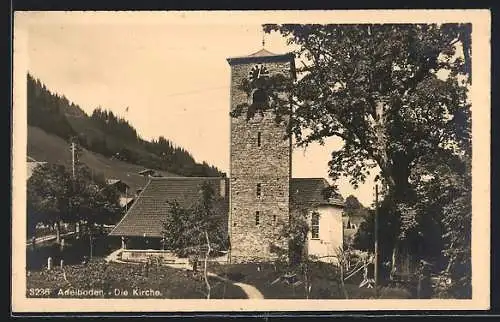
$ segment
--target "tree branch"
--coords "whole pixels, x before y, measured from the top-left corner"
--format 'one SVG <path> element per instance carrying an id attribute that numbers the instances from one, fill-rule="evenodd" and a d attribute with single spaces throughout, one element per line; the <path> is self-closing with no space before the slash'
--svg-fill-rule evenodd
<path id="1" fill-rule="evenodd" d="M 204 265 L 204 277 L 207 289 L 207 299 L 210 299 L 211 291 L 211 286 L 209 282 L 208 277 L 207 267 L 208 257 L 211 251 L 211 247 L 209 237 L 207 232 L 205 230 L 205 236 L 207 244 L 207 251 L 205 256 Z"/>

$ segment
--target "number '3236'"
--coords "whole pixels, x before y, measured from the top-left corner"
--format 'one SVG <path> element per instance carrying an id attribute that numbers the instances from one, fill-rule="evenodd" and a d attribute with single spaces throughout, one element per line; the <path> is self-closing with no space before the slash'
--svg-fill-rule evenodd
<path id="1" fill-rule="evenodd" d="M 45 296 L 50 295 L 51 291 L 51 289 L 49 288 L 31 288 L 28 290 L 29 296 Z"/>

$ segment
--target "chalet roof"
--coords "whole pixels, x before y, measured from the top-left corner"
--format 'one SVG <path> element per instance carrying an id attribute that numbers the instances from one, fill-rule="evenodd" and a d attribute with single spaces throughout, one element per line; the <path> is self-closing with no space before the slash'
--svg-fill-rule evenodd
<path id="1" fill-rule="evenodd" d="M 148 174 L 150 175 L 155 173 L 155 171 L 151 169 L 145 169 L 143 170 L 138 172 L 138 174 L 142 175 L 146 175 Z"/>
<path id="2" fill-rule="evenodd" d="M 209 182 L 217 193 L 224 194 L 225 211 L 227 212 L 229 208 L 228 187 L 228 178 L 214 177 L 151 177 L 148 183 L 144 188 L 123 218 L 112 231 L 109 235 L 116 236 L 137 236 L 162 237 L 162 223 L 165 217 L 168 213 L 168 202 L 177 201 L 182 207 L 188 207 L 195 203 L 199 199 L 200 193 L 200 188 L 203 182 Z"/>
<path id="3" fill-rule="evenodd" d="M 338 194 L 333 198 L 325 198 L 324 194 L 324 190 L 330 186 L 325 178 L 292 178 L 290 184 L 290 200 L 292 205 L 306 206 L 321 205 L 330 205 L 342 207 L 344 206 L 344 199 Z"/>
<path id="4" fill-rule="evenodd" d="M 126 205 L 130 205 L 130 203 L 135 199 L 132 197 L 121 197 L 120 196 L 119 201 L 120 206 L 124 208 Z"/>
<path id="5" fill-rule="evenodd" d="M 108 185 L 112 185 L 117 183 L 121 181 L 118 179 L 107 179 L 106 182 Z"/>
<path id="6" fill-rule="evenodd" d="M 115 186 L 119 191 L 123 193 L 127 191 L 126 190 L 130 188 L 130 186 L 121 180 L 119 179 L 107 179 L 106 181 L 107 185 L 111 186 Z"/>

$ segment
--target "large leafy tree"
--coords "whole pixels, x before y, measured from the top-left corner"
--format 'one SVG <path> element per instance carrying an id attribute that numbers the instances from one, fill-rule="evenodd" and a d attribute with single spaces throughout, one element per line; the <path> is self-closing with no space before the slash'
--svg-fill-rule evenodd
<path id="1" fill-rule="evenodd" d="M 354 212 L 359 209 L 363 207 L 363 206 L 355 196 L 351 194 L 345 199 L 344 204 L 344 212 L 346 213 L 350 213 Z"/>
<path id="2" fill-rule="evenodd" d="M 343 215 L 346 216 L 355 216 L 366 217 L 368 214 L 368 209 L 363 206 L 357 198 L 353 195 L 349 195 L 345 200 L 344 202 L 344 206 Z"/>
<path id="3" fill-rule="evenodd" d="M 36 224 L 43 223 L 56 226 L 56 236 L 58 242 L 60 239 L 59 221 L 72 219 L 69 216 L 70 182 L 70 175 L 62 165 L 43 165 L 36 168 L 27 183 L 27 219 L 28 235 L 35 235 Z"/>
<path id="4" fill-rule="evenodd" d="M 419 157 L 430 154 L 443 147 L 468 149 L 470 140 L 469 108 L 466 83 L 471 78 L 467 62 L 456 54 L 468 57 L 470 47 L 466 47 L 470 36 L 470 26 L 457 24 L 422 25 L 265 25 L 265 31 L 277 30 L 298 48 L 295 53 L 304 60 L 297 70 L 302 78 L 291 86 L 293 109 L 290 129 L 300 146 L 334 136 L 342 138 L 345 146 L 331 154 L 330 173 L 334 179 L 346 174 L 355 186 L 365 180 L 371 169 L 378 166 L 385 184 L 398 201 L 408 198 L 410 169 Z M 439 77 L 439 70 L 450 73 L 445 79 Z M 461 46 L 463 53 L 457 52 Z"/>
<path id="5" fill-rule="evenodd" d="M 271 245 L 272 249 L 278 254 L 278 260 L 285 261 L 292 265 L 296 265 L 301 262 L 305 262 L 309 258 L 307 250 L 307 242 L 310 229 L 309 223 L 310 221 L 310 215 L 306 207 L 299 205 L 294 205 L 290 210 L 289 221 L 279 221 L 278 225 L 279 231 L 278 240 L 285 239 L 285 243 Z"/>
<path id="6" fill-rule="evenodd" d="M 92 226 L 94 223 L 103 224 L 116 222 L 121 209 L 119 205 L 119 196 L 117 191 L 107 186 L 102 178 L 98 176 L 93 176 L 88 168 L 81 164 L 77 166 L 74 177 L 63 165 L 49 165 L 38 166 L 28 181 L 27 186 L 28 233 L 33 235 L 37 224 L 42 223 L 54 225 L 55 223 L 57 242 L 60 238 L 59 227 L 60 222 L 75 223 L 83 220 Z"/>
<path id="7" fill-rule="evenodd" d="M 174 251 L 181 256 L 199 254 L 200 250 L 205 248 L 207 243 L 207 235 L 213 250 L 218 250 L 227 249 L 227 211 L 224 200 L 218 196 L 211 184 L 205 182 L 201 185 L 199 198 L 191 206 L 186 206 L 180 205 L 176 200 L 168 202 L 168 213 L 163 223 L 164 239 L 165 247 L 170 250 Z"/>
<path id="8" fill-rule="evenodd" d="M 445 277 L 451 277 L 452 282 L 446 291 L 457 297 L 470 298 L 471 294 L 471 222 L 472 216 L 471 193 L 471 160 L 469 155 L 458 156 L 443 152 L 439 155 L 425 157 L 421 164 L 413 169 L 411 176 L 424 179 L 414 181 L 417 197 L 414 203 L 406 206 L 414 214 L 411 219 L 416 229 L 409 233 L 415 235 L 415 231 L 424 241 L 422 246 L 424 253 L 437 257 L 436 264 Z"/>
<path id="9" fill-rule="evenodd" d="M 87 223 L 90 228 L 97 224 L 109 224 L 116 223 L 121 212 L 121 208 L 119 204 L 119 193 L 115 188 L 107 186 L 103 176 L 93 175 L 90 169 L 84 165 L 80 164 L 75 172 L 75 176 L 71 181 L 70 188 L 71 193 L 70 204 L 70 211 L 72 211 L 74 221 L 83 221 Z"/>
<path id="10" fill-rule="evenodd" d="M 471 26 L 467 24 L 398 24 L 376 25 L 372 24 L 350 25 L 295 25 L 264 25 L 265 32 L 278 31 L 296 48 L 295 52 L 300 62 L 297 70 L 300 80 L 286 85 L 291 94 L 288 100 L 292 105 L 292 116 L 288 125 L 289 135 L 294 135 L 299 146 L 315 142 L 323 143 L 326 137 L 341 137 L 344 143 L 341 149 L 332 152 L 332 158 L 329 163 L 330 175 L 335 179 L 345 175 L 355 187 L 365 181 L 371 171 L 378 170 L 384 187 L 385 202 L 390 203 L 403 216 L 408 215 L 400 205 L 415 201 L 416 193 L 410 179 L 411 171 L 424 157 L 446 151 L 455 155 L 470 154 L 470 105 L 467 99 L 467 88 L 471 81 L 470 66 L 470 38 Z M 400 230 L 408 228 L 404 220 Z M 288 109 L 274 110 L 280 114 Z M 284 86 L 279 83 L 278 90 Z"/>

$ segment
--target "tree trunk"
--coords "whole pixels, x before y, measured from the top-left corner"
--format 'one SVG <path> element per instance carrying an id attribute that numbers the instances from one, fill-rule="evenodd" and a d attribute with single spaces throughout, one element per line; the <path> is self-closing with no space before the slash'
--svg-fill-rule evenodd
<path id="1" fill-rule="evenodd" d="M 32 249 L 35 249 L 36 247 L 36 237 L 35 235 L 31 237 L 31 243 Z"/>
<path id="2" fill-rule="evenodd" d="M 58 243 L 59 244 L 61 239 L 60 232 L 60 222 L 58 221 L 57 220 L 55 224 L 56 234 L 56 243 Z"/>
<path id="3" fill-rule="evenodd" d="M 396 273 L 397 267 L 398 246 L 398 243 L 397 238 L 393 246 L 392 255 L 392 260 L 391 271 L 390 275 L 391 279 L 393 278 L 395 273 Z"/>
<path id="4" fill-rule="evenodd" d="M 209 239 L 208 234 L 206 231 L 205 234 L 207 245 L 207 251 L 205 256 L 204 265 L 204 275 L 205 281 L 207 288 L 207 299 L 210 299 L 211 291 L 211 286 L 208 279 L 207 271 L 207 267 L 208 257 L 211 251 L 210 243 Z"/>
<path id="5" fill-rule="evenodd" d="M 400 204 L 414 200 L 414 193 L 408 180 L 410 173 L 409 164 L 402 161 L 399 167 L 394 169 L 393 174 L 393 181 L 394 185 L 390 189 L 390 194 L 392 195 L 394 202 L 392 211 L 396 212 L 398 216 L 399 221 L 401 217 L 396 208 Z M 400 260 L 399 262 L 397 258 L 401 256 L 400 248 L 402 245 L 402 241 L 400 240 L 401 228 L 399 223 L 397 227 L 396 233 L 392 250 L 392 260 L 391 275 L 402 268 L 397 266 L 400 265 Z"/>
<path id="6" fill-rule="evenodd" d="M 455 259 L 455 256 L 451 255 L 449 255 L 448 259 L 448 263 L 446 268 L 445 271 L 448 274 L 450 271 L 453 263 Z M 449 248 L 449 249 L 453 249 L 454 245 L 454 242 L 452 242 L 450 247 Z"/>
<path id="7" fill-rule="evenodd" d="M 90 232 L 89 237 L 90 254 L 90 260 L 92 260 L 93 254 L 93 243 L 92 232 Z"/>
<path id="8" fill-rule="evenodd" d="M 342 290 L 344 295 L 345 299 L 349 299 L 349 297 L 345 287 L 344 278 L 344 271 L 343 262 L 340 266 L 340 277 Z"/>
<path id="9" fill-rule="evenodd" d="M 349 297 L 347 291 L 345 287 L 344 278 L 344 269 L 345 259 L 344 255 L 343 250 L 340 246 L 337 251 L 338 264 L 340 269 L 340 285 L 345 299 L 349 299 Z"/>
<path id="10" fill-rule="evenodd" d="M 80 221 L 77 221 L 75 224 L 75 230 L 76 238 L 79 239 L 80 237 Z"/>

